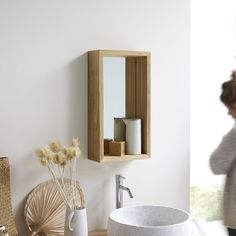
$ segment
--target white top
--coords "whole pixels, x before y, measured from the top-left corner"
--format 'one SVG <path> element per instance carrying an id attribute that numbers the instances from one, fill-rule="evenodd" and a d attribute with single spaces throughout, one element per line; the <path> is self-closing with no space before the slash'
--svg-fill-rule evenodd
<path id="1" fill-rule="evenodd" d="M 223 204 L 224 218 L 224 224 L 228 227 L 236 229 L 236 167 L 235 163 L 236 159 L 236 126 L 234 126 L 223 138 L 220 144 L 212 154 L 210 158 L 210 166 L 214 174 L 226 174 L 226 180 L 224 192 L 224 200 Z"/>

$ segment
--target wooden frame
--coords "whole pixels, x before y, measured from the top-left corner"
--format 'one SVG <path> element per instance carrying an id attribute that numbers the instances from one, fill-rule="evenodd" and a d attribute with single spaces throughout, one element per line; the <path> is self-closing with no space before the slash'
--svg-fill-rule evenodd
<path id="1" fill-rule="evenodd" d="M 103 50 L 88 51 L 88 158 L 98 162 L 117 161 L 124 160 L 145 159 L 150 157 L 150 78 L 150 53 L 148 52 L 125 51 Z M 110 156 L 104 155 L 103 118 L 103 57 L 125 57 L 126 73 L 126 118 L 141 118 L 142 124 L 141 138 L 142 140 L 142 155 L 125 155 L 121 157 L 117 156 Z"/>

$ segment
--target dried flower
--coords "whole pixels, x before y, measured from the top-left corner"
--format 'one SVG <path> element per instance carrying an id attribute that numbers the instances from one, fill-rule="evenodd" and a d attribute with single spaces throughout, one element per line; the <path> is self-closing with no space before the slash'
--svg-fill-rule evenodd
<path id="1" fill-rule="evenodd" d="M 72 154 L 68 153 L 66 157 L 67 161 L 69 161 L 73 160 L 73 158 Z"/>
<path id="2" fill-rule="evenodd" d="M 74 148 L 72 147 L 68 147 L 67 150 L 67 155 L 66 156 L 67 160 L 73 160 L 75 158 L 74 153 Z"/>
<path id="3" fill-rule="evenodd" d="M 54 159 L 52 159 L 54 164 L 60 164 L 62 162 L 62 158 L 60 154 L 55 154 L 53 158 Z"/>
<path id="4" fill-rule="evenodd" d="M 39 158 L 44 157 L 46 157 L 47 153 L 47 152 L 45 148 L 41 148 L 36 150 L 36 154 L 37 154 Z"/>
<path id="5" fill-rule="evenodd" d="M 63 169 L 65 167 L 67 163 L 65 159 L 63 159 L 60 164 L 60 165 Z"/>
<path id="6" fill-rule="evenodd" d="M 71 146 L 74 147 L 78 147 L 79 146 L 79 142 L 77 138 L 73 138 L 72 141 Z"/>
<path id="7" fill-rule="evenodd" d="M 42 166 L 46 166 L 47 164 L 47 163 L 46 159 L 42 158 L 40 158 L 40 162 Z"/>
<path id="8" fill-rule="evenodd" d="M 49 154 L 47 154 L 45 158 L 46 158 L 47 161 L 51 161 L 52 159 L 51 155 Z"/>
<path id="9" fill-rule="evenodd" d="M 76 159 L 80 156 L 81 152 L 79 146 L 79 142 L 77 138 L 73 138 L 70 146 L 65 146 L 63 147 L 59 141 L 54 141 L 49 143 L 49 148 L 40 148 L 36 150 L 36 153 L 42 166 L 46 166 L 52 175 L 52 176 L 65 203 L 70 209 L 75 209 L 76 205 L 76 198 L 74 194 L 76 186 Z M 70 179 L 69 184 L 71 185 L 69 189 L 73 189 L 73 199 L 72 203 L 67 199 L 70 199 L 71 193 L 65 185 L 66 179 Z"/>
<path id="10" fill-rule="evenodd" d="M 52 152 L 57 153 L 59 153 L 61 151 L 62 147 L 60 143 L 61 142 L 55 141 L 51 142 L 50 142 L 49 146 Z"/>
<path id="11" fill-rule="evenodd" d="M 65 156 L 68 155 L 69 152 L 67 147 L 63 147 L 63 150 L 62 151 Z"/>
<path id="12" fill-rule="evenodd" d="M 80 149 L 78 148 L 74 148 L 73 153 L 74 158 L 75 157 L 79 157 L 81 153 Z"/>

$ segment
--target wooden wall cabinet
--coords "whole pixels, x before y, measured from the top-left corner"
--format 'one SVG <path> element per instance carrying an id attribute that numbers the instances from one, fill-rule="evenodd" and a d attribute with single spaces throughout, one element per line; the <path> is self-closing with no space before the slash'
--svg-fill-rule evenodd
<path id="1" fill-rule="evenodd" d="M 100 162 L 116 161 L 140 159 L 145 159 L 150 157 L 150 52 L 128 51 L 100 50 L 88 51 L 88 159 Z M 104 128 L 103 115 L 103 99 L 110 99 L 103 97 L 103 61 L 104 57 L 125 57 L 125 108 L 126 118 L 141 118 L 141 128 L 142 150 L 142 155 L 134 155 L 114 156 L 104 155 L 104 137 L 103 132 Z"/>

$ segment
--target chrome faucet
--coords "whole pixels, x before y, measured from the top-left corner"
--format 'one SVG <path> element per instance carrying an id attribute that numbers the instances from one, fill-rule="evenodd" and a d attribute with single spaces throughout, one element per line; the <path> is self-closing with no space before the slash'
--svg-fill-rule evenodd
<path id="1" fill-rule="evenodd" d="M 130 198 L 133 198 L 133 196 L 129 188 L 128 187 L 124 187 L 123 184 L 123 179 L 124 179 L 126 178 L 121 175 L 116 175 L 116 208 L 119 208 L 123 207 L 123 190 L 128 192 Z"/>

